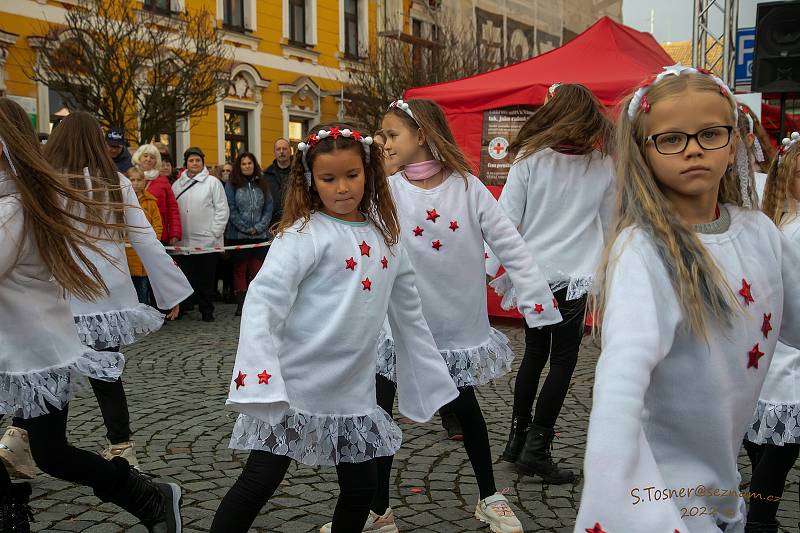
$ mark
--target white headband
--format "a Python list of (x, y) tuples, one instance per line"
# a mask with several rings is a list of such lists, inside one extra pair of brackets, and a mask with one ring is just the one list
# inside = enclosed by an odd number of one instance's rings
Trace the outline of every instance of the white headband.
[(336, 139), (340, 137), (351, 138), (360, 142), (364, 150), (366, 163), (370, 163), (370, 146), (374, 142), (371, 136), (363, 136), (360, 132), (346, 128), (340, 129), (337, 125), (327, 130), (320, 130), (315, 134), (309, 135), (306, 142), (300, 142), (297, 147), (302, 154), (302, 161), (304, 168), (304, 176), (306, 180), (306, 184), (310, 188), (312, 181), (312, 173), (307, 162), (306, 156), (307, 152), (319, 142), (326, 138), (330, 137)]
[[(399, 109), (407, 114), (417, 125), (419, 128), (419, 124), (417, 120), (414, 116), (409, 104), (401, 99), (399, 99), (392, 102), (388, 107), (387, 111), (393, 108)], [(435, 160), (444, 161), (444, 158), (440, 154), (433, 143), (432, 144), (428, 138), (427, 143), (429, 148)], [(427, 140), (427, 134), (426, 137)]]
[(738, 104), (734, 98), (728, 86), (718, 77), (708, 70), (685, 66), (679, 63), (677, 63), (671, 66), (667, 66), (651, 81), (637, 89), (628, 106), (628, 117), (632, 122), (635, 118), (636, 112), (640, 107), (645, 113), (649, 112), (650, 105), (647, 101), (646, 96), (653, 84), (657, 83), (669, 75), (679, 76), (685, 73), (698, 73), (705, 74), (711, 77), (719, 87), (721, 94), (728, 98), (733, 105), (735, 117), (738, 121)]
[(549, 97), (553, 97), (556, 89), (562, 85), (562, 83), (560, 82), (554, 82), (548, 89), (548, 93)]
[(779, 164), (782, 159), (785, 152), (789, 150), (792, 146), (800, 140), (800, 133), (796, 132), (792, 132), (790, 136), (786, 138), (782, 139), (781, 146), (779, 150)]

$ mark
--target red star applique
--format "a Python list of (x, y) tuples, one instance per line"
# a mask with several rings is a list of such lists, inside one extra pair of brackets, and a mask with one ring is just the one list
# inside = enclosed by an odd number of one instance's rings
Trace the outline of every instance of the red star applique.
[(750, 303), (755, 302), (751, 294), (751, 285), (747, 283), (746, 279), (742, 279), (742, 287), (738, 293), (744, 298), (745, 305), (749, 305)]
[(773, 329), (770, 322), (771, 320), (771, 313), (766, 315), (766, 312), (763, 316), (763, 321), (762, 325), (761, 330), (765, 337), (765, 338), (769, 338), (768, 337), (769, 332)]
[(272, 376), (265, 370), (261, 373), (257, 374), (257, 375), (259, 379), (259, 384), (265, 384), (265, 385), (269, 384), (269, 380)]
[(363, 286), (361, 290), (371, 290), (372, 281), (367, 277), (361, 282)]
[(441, 217), (440, 216), (436, 211), (435, 209), (431, 210), (427, 210), (427, 220), (430, 220), (435, 223), (437, 218)]
[(384, 255), (382, 259), (381, 262), (383, 270), (388, 268), (388, 259)]
[(335, 126), (330, 129), (330, 131), (329, 135), (335, 139), (337, 139), (341, 134), (341, 129), (337, 126)]
[(351, 136), (354, 140), (359, 141), (362, 139), (362, 135), (360, 132), (356, 131), (352, 131), (351, 134)]
[(354, 257), (352, 257), (346, 260), (346, 269), (354, 270), (357, 263), (354, 259)]
[(234, 381), (236, 385), (236, 386), (237, 391), (240, 387), (245, 387), (245, 379), (247, 375), (240, 370), (237, 377), (236, 377)]
[(765, 354), (759, 350), (759, 346), (760, 345), (756, 344), (751, 351), (748, 352), (748, 363), (747, 368), (753, 367), (758, 369), (758, 360)]
[(437, 251), (443, 246), (440, 241), (441, 240), (436, 240), (432, 242), (432, 248), (436, 249)]
[(422, 236), (424, 229), (418, 226), (413, 229), (414, 236)]
[(534, 307), (534, 311), (538, 314), (540, 314), (543, 312), (544, 308), (543, 308), (542, 304), (536, 303)]
[(368, 256), (369, 258), (371, 248), (365, 241), (361, 241), (363, 242), (359, 245), (361, 255), (364, 256)]
[(585, 528), (586, 533), (607, 533), (606, 531), (602, 529), (602, 527), (599, 523), (595, 523), (594, 527), (592, 528)]
[(458, 221), (453, 220), (450, 222), (449, 229), (451, 229), (454, 233), (458, 228), (459, 230), (459, 226), (457, 222)]
[(556, 309), (560, 308), (559, 307), (558, 302), (556, 298), (554, 296), (552, 300), (553, 306)]

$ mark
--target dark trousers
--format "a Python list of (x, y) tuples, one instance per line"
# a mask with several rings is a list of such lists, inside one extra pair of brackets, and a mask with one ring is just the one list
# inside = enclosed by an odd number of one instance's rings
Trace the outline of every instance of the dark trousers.
[[(114, 381), (107, 381), (88, 378), (93, 390), (102, 414), (107, 433), (107, 438), (112, 445), (130, 441), (131, 436), (130, 417), (124, 386), (121, 378)], [(14, 426), (28, 430), (29, 421), (16, 417), (12, 420)], [(105, 348), (106, 351), (118, 352), (120, 347)]]
[(542, 387), (533, 417), (534, 424), (553, 429), (567, 393), (576, 363), (584, 328), (584, 321), (587, 297), (566, 301), (567, 288), (554, 292), (563, 319), (561, 323), (539, 328), (530, 328), (525, 325), (525, 353), (515, 380), (513, 415), (518, 417), (529, 420), (543, 369), (549, 358), (550, 368)]
[[(246, 533), (260, 511), (276, 491), (282, 481), (291, 462), (291, 458), (258, 450), (252, 450), (241, 474), (221, 502), (210, 529), (211, 533)], [(340, 463), (336, 468), (340, 491), (333, 517), (332, 533), (360, 533), (369, 514), (370, 506), (377, 482), (376, 459), (360, 463)]]
[[(774, 524), (788, 476), (800, 454), (800, 444), (794, 443), (781, 446), (770, 444), (759, 445), (745, 440), (744, 444), (752, 463), (752, 475), (749, 490), (751, 494), (747, 518), (748, 523), (759, 523)], [(766, 501), (767, 496), (772, 496), (774, 501)]]
[(179, 266), (193, 288), (200, 312), (205, 316), (213, 313), (214, 309), (213, 298), (216, 292), (216, 270), (219, 254), (215, 253), (207, 254), (183, 255), (174, 256)]
[[(487, 428), (473, 387), (459, 387), (459, 396), (441, 409), (453, 413), (458, 419), (462, 427), (464, 447), (475, 474), (481, 499), (485, 499), (496, 492), (491, 452)], [(384, 514), (389, 504), (389, 494), (390, 476), (393, 456), (377, 458), (378, 466), (378, 487), (370, 509), (378, 514)], [(376, 393), (378, 405), (388, 413), (392, 415), (396, 387), (395, 383), (380, 375), (376, 375)]]
[[(67, 442), (66, 429), (68, 414), (68, 404), (61, 410), (49, 405), (49, 413), (38, 417), (26, 419), (22, 424), (28, 433), (30, 449), (34, 460), (40, 469), (51, 476), (74, 483), (91, 487), (98, 493), (110, 494), (115, 488), (115, 480), (119, 477), (113, 465), (97, 454), (73, 447)], [(8, 495), (11, 488), (11, 481), (7, 471), (2, 463), (0, 463), (0, 498)]]
[(131, 276), (131, 279), (137, 294), (137, 298), (140, 303), (145, 304), (149, 304), (150, 300), (149, 299), (150, 287), (149, 280), (147, 276)]

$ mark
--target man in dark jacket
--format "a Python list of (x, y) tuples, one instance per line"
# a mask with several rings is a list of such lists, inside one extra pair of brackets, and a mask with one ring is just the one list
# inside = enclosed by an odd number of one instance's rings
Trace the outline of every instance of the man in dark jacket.
[(127, 148), (122, 128), (115, 127), (109, 129), (106, 136), (109, 154), (110, 154), (117, 167), (119, 172), (125, 174), (133, 165), (130, 152)]
[(291, 146), (288, 140), (284, 138), (279, 138), (274, 145), (274, 152), (275, 158), (272, 164), (264, 171), (264, 175), (267, 179), (273, 202), (273, 213), (270, 223), (270, 227), (281, 219), (286, 188), (290, 179), (292, 151)]

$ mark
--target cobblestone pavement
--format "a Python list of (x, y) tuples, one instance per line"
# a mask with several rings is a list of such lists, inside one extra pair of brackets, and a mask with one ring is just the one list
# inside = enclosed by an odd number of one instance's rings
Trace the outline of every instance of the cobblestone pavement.
[[(185, 492), (183, 511), (185, 532), (207, 531), (219, 501), (237, 477), (246, 454), (230, 450), (227, 446), (234, 415), (223, 407), (238, 337), (238, 319), (233, 317), (233, 306), (219, 305), (215, 324), (202, 323), (195, 312), (124, 350), (128, 362), (125, 378), (141, 468), (157, 476), (180, 481)], [(461, 443), (446, 440), (438, 418), (426, 425), (400, 420), (405, 442), (395, 461), (391, 499), (401, 530), (436, 533), (489, 531), (472, 517), (478, 489)], [(34, 482), (34, 531), (145, 532), (133, 517), (109, 505), (101, 505), (89, 490), (41, 475)], [(282, 487), (254, 524), (254, 531), (311, 532), (330, 519), (338, 490), (334, 468), (291, 467)], [(498, 462), (495, 471), (498, 488), (505, 488), (527, 532), (572, 532), (581, 486), (548, 486), (539, 480), (517, 475), (507, 464)], [(598, 350), (592, 339), (585, 339), (571, 389), (558, 423), (559, 438), (554, 445), (554, 456), (573, 470), (581, 470), (591, 395), (591, 387)], [(479, 389), (479, 397), (489, 428), (493, 454), (498, 457), (505, 443), (511, 408), (513, 374)], [(70, 440), (87, 449), (101, 450), (105, 433), (95, 399), (85, 393), (70, 404)], [(794, 531), (799, 519), (797, 479), (800, 469), (796, 466), (778, 518), (788, 527), (783, 532)], [(511, 337), (518, 357), (522, 352), (524, 333), (515, 323), (503, 322), (496, 325)], [(749, 479), (749, 468), (743, 468), (743, 479)], [(744, 467), (748, 460), (742, 455), (739, 460)]]

